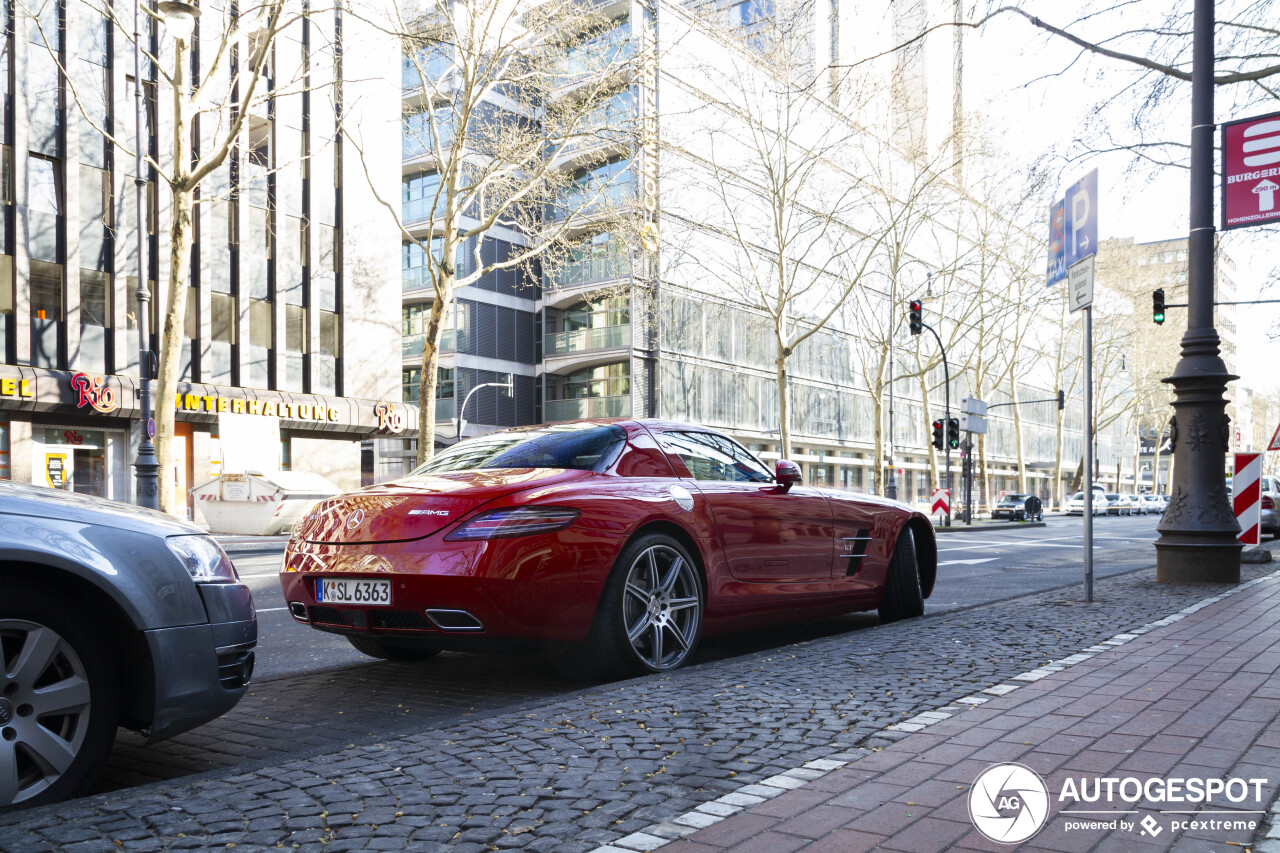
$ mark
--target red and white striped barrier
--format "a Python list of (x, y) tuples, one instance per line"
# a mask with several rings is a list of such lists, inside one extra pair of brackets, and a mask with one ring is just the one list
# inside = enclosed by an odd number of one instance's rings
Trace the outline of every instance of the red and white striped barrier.
[(1235, 515), (1243, 532), (1237, 537), (1244, 545), (1258, 545), (1260, 541), (1260, 512), (1261, 500), (1260, 489), (1261, 453), (1235, 453), (1233, 475), (1233, 506)]
[(932, 505), (931, 514), (941, 512), (946, 515), (950, 515), (949, 499), (949, 490), (939, 488), (934, 490), (932, 494)]

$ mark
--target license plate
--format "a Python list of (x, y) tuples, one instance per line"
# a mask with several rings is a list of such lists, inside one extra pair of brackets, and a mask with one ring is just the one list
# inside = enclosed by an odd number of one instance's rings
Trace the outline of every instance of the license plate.
[(316, 602), (331, 603), (356, 604), (372, 606), (389, 606), (391, 602), (391, 582), (386, 580), (331, 579), (321, 578), (316, 583)]

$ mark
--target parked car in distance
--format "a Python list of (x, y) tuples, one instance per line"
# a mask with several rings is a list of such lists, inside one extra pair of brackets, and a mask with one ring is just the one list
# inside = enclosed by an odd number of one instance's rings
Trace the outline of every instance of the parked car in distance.
[(1260, 478), (1261, 501), (1260, 515), (1260, 533), (1275, 536), (1280, 536), (1280, 519), (1277, 515), (1277, 503), (1280, 503), (1280, 478), (1272, 476), (1264, 476)]
[[(1083, 516), (1085, 504), (1084, 492), (1077, 492), (1065, 502), (1065, 515), (1078, 515)], [(1105, 495), (1094, 490), (1092, 497), (1092, 515), (1105, 515), (1107, 511)]]
[(1135, 509), (1127, 496), (1116, 493), (1105, 493), (1106, 509), (1106, 514), (1119, 516), (1124, 515), (1132, 515)]
[(999, 500), (992, 511), (992, 519), (1007, 519), (1013, 521), (1043, 521), (1042, 503), (1037, 496), (1026, 494), (1008, 494)]
[(10, 774), (0, 787), (0, 810), (45, 804), (83, 793), (101, 769), (120, 726), (144, 732), (150, 742), (166, 739), (215, 718), (232, 708), (243, 695), (253, 671), (257, 626), (252, 598), (220, 546), (197, 528), (160, 513), (56, 489), (0, 481), (0, 754), (0, 773)]
[(296, 621), (345, 636), (356, 649), (376, 657), (398, 660), (426, 659), (443, 650), (544, 647), (581, 677), (662, 672), (686, 663), (704, 634), (877, 608), (883, 621), (921, 615), (936, 575), (936, 543), (929, 517), (902, 504), (873, 496), (805, 487), (796, 464), (781, 459), (772, 471), (735, 440), (695, 425), (653, 420), (619, 420), (553, 424), (492, 433), (460, 441), (402, 479), (324, 501), (294, 527), (280, 575), (285, 600)]
[(1140, 500), (1148, 513), (1158, 514), (1162, 514), (1167, 507), (1167, 497), (1162, 495), (1153, 494), (1141, 495)]

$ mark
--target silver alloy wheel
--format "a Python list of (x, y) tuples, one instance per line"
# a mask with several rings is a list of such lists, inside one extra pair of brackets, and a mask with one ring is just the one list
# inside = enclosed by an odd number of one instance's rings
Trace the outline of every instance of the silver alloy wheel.
[(696, 570), (678, 551), (666, 545), (656, 545), (641, 552), (629, 568), (625, 583), (623, 601), (623, 621), (628, 639), (635, 653), (651, 670), (658, 671), (673, 669), (681, 665), (691, 652), (699, 633), (702, 611), (701, 588)]
[(87, 672), (79, 656), (65, 639), (47, 626), (20, 619), (0, 619), (0, 661), (3, 665), (3, 685), (0, 689), (0, 807), (16, 804), (33, 798), (57, 782), (69, 769), (84, 744), (90, 721), (91, 697)]

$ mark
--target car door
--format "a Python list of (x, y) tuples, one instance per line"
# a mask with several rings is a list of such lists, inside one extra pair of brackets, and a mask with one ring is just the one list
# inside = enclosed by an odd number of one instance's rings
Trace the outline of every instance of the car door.
[(767, 468), (739, 444), (717, 433), (673, 430), (661, 433), (660, 442), (685, 480), (689, 478), (710, 504), (731, 573), (738, 580), (752, 582), (806, 582), (831, 580), (834, 555), (834, 532), (832, 508), (818, 490), (798, 485), (784, 492), (775, 483)]

